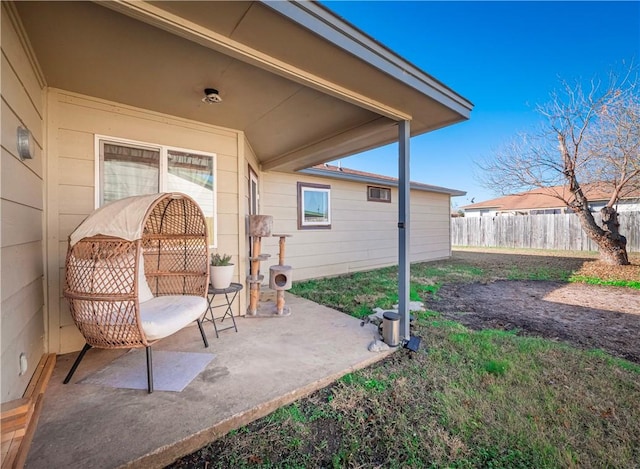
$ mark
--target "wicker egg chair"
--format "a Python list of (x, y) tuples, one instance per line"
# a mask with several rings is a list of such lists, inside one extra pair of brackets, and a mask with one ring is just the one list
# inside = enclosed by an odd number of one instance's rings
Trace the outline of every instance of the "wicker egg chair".
[(206, 223), (201, 209), (193, 199), (181, 193), (162, 193), (152, 195), (128, 197), (108, 204), (92, 213), (70, 236), (67, 255), (64, 294), (69, 303), (71, 316), (87, 342), (63, 382), (68, 383), (86, 352), (92, 347), (109, 349), (146, 347), (148, 393), (153, 391), (152, 357), (151, 344), (174, 333), (196, 320), (205, 345), (209, 345), (200, 320), (207, 307), (207, 292), (209, 277)]

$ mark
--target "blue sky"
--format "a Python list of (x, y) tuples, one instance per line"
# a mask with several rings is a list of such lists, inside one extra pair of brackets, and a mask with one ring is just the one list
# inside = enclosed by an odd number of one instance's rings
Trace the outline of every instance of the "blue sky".
[[(492, 198), (499, 194), (481, 187), (474, 177), (474, 161), (490, 155), (518, 133), (533, 129), (540, 120), (534, 106), (548, 102), (550, 92), (559, 87), (559, 78), (570, 81), (590, 79), (597, 75), (604, 77), (612, 69), (619, 69), (624, 61), (640, 65), (640, 1), (615, 2), (547, 1), (540, 2), (504, 1), (497, 2), (369, 1), (328, 1), (322, 2), (337, 14), (471, 101), (475, 106), (469, 121), (411, 139), (411, 180), (468, 191), (466, 196), (452, 199), (459, 206)], [(343, 166), (397, 177), (397, 143), (341, 160)]]

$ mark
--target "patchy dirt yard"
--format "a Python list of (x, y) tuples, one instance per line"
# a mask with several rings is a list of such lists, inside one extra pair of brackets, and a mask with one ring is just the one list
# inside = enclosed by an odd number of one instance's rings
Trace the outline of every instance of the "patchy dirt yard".
[[(544, 281), (498, 280), (484, 283), (458, 284), (446, 284), (438, 292), (436, 298), (427, 300), (426, 308), (440, 312), (446, 317), (460, 322), (473, 329), (494, 328), (509, 330), (518, 329), (522, 335), (533, 335), (567, 342), (585, 349), (599, 348), (617, 356), (640, 364), (640, 291), (628, 288)], [(464, 252), (453, 253), (459, 261), (481, 264), (486, 262), (516, 265), (520, 262), (542, 262), (546, 265), (570, 265), (573, 271), (587, 276), (590, 272), (606, 268), (592, 259), (545, 256), (525, 256), (512, 254)], [(640, 280), (640, 261), (632, 259), (633, 266), (623, 267), (620, 276), (632, 280)]]

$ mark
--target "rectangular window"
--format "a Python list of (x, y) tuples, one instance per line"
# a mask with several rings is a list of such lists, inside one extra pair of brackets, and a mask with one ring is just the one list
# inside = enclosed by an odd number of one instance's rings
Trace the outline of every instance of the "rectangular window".
[(367, 186), (367, 200), (370, 201), (390, 203), (391, 201), (391, 189), (382, 187), (372, 186)]
[(100, 141), (101, 155), (100, 163), (102, 175), (101, 196), (101, 205), (108, 202), (130, 196), (151, 194), (159, 192), (160, 182), (159, 176), (160, 172), (160, 149), (133, 145), (125, 145), (112, 142)]
[(249, 172), (249, 214), (254, 215), (258, 214), (258, 202), (259, 198), (258, 187), (258, 178), (256, 174), (250, 166), (248, 170)]
[(298, 198), (298, 229), (331, 229), (331, 223), (330, 185), (326, 185), (305, 183), (297, 182)]
[(98, 182), (96, 186), (96, 206), (101, 206), (111, 201), (131, 196), (151, 194), (161, 192), (179, 192), (187, 194), (195, 200), (203, 211), (208, 227), (210, 245), (215, 248), (217, 239), (215, 183), (215, 155), (157, 145), (127, 141), (106, 137), (97, 137), (98, 159)]

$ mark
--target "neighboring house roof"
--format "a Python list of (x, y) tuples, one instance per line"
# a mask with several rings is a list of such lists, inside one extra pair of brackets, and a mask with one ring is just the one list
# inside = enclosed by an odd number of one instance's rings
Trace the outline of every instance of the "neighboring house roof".
[[(302, 1), (167, 2), (125, 1), (85, 2), (14, 2), (42, 73), (37, 79), (44, 85), (207, 124), (243, 131), (263, 170), (293, 171), (398, 141), (398, 121), (411, 121), (410, 134), (414, 136), (469, 119), (472, 103), (318, 3)], [(201, 103), (205, 88), (216, 88), (223, 101), (218, 104)]]
[[(311, 175), (352, 181), (385, 186), (398, 187), (398, 178), (346, 168), (339, 166), (327, 164), (321, 164), (299, 171), (299, 173)], [(465, 191), (426, 184), (412, 181), (410, 187), (411, 189), (429, 192), (433, 192), (447, 194), (453, 196), (461, 196), (466, 195)]]
[[(533, 190), (505, 196), (485, 201), (467, 205), (461, 207), (464, 211), (485, 210), (508, 211), (561, 208), (566, 206), (564, 202), (556, 197), (559, 196), (571, 201), (573, 197), (566, 186), (553, 186), (555, 187), (533, 189)], [(605, 202), (609, 200), (611, 193), (601, 186), (595, 185), (586, 185), (582, 188), (585, 194), (590, 203), (601, 202)], [(626, 195), (623, 199), (635, 199), (640, 197), (640, 190)]]

